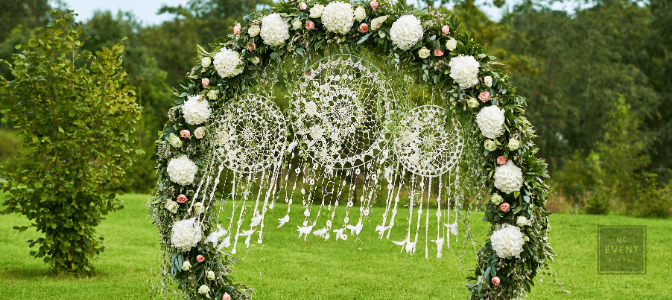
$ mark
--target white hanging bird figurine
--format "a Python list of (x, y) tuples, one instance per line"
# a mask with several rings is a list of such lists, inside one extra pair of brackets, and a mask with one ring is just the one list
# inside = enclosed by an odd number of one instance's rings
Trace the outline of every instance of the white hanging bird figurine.
[(404, 246), (408, 243), (409, 243), (409, 239), (408, 236), (405, 240), (401, 241), (393, 241), (393, 243), (397, 245), (402, 246), (401, 250), (400, 252), (404, 250)]
[(231, 243), (230, 240), (231, 236), (229, 235), (227, 235), (219, 245), (217, 248), (218, 251), (221, 251), (222, 248), (226, 248), (230, 247)]
[(416, 242), (411, 242), (409, 241), (406, 245), (406, 252), (411, 255), (413, 255), (415, 253), (416, 247)]
[(238, 236), (240, 236), (247, 237), (245, 241), (245, 245), (248, 247), (249, 247), (251, 239), (251, 237), (255, 231), (256, 230), (245, 230), (238, 234)]
[(314, 235), (324, 238), (325, 234), (329, 233), (328, 232), (328, 229), (324, 227), (319, 229), (318, 229), (314, 231), (313, 232)]
[(251, 223), (250, 225), (251, 227), (255, 227), (260, 224), (263, 219), (263, 216), (261, 215), (257, 215), (251, 219)]
[(379, 238), (382, 239), (384, 235), (385, 231), (386, 231), (391, 228), (388, 226), (378, 225), (375, 230), (377, 232), (379, 232)]
[(206, 237), (205, 242), (206, 243), (210, 242), (213, 243), (213, 247), (217, 247), (220, 238), (228, 233), (227, 232), (227, 231), (222, 228), (220, 224), (217, 224), (217, 231), (213, 232), (209, 235)]
[(360, 220), (356, 225), (348, 225), (345, 227), (351, 231), (351, 235), (359, 235), (363, 227), (363, 225)]
[(446, 223), (445, 226), (450, 229), (450, 233), (454, 235), (458, 235), (457, 222), (457, 220), (451, 224)]
[(342, 232), (346, 229), (343, 228), (339, 228), (341, 229), (336, 229), (332, 231), (336, 234), (335, 235), (336, 240), (340, 239), (345, 240), (347, 239), (347, 236)]
[(432, 242), (436, 243), (437, 247), (437, 258), (441, 258), (442, 256), (442, 250), (444, 243), (444, 238), (442, 237), (443, 238), (439, 238), (436, 240), (432, 240)]
[(314, 225), (309, 225), (311, 226), (306, 226), (300, 227), (302, 226), (297, 226), (299, 233), (300, 233), (299, 236), (300, 239), (302, 235), (306, 235), (304, 236), (304, 240), (305, 242), (308, 235), (309, 235), (312, 230), (312, 227), (313, 229)]
[(290, 218), (288, 214), (282, 218), (278, 219), (280, 223), (278, 227), (276, 228), (279, 228), (283, 226), (284, 224), (288, 222)]

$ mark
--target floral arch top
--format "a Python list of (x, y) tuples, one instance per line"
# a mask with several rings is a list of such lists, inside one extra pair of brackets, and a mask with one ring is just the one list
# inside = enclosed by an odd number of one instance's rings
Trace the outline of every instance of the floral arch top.
[[(435, 11), (417, 11), (398, 2), (283, 1), (269, 13), (257, 12), (246, 17), (246, 26), (237, 23), (232, 34), (211, 44), (212, 53), (200, 48), (199, 61), (176, 92), (176, 106), (169, 110), (169, 120), (159, 141), (158, 185), (148, 204), (162, 239), (163, 254), (161, 292), (176, 282), (180, 295), (192, 299), (249, 299), (250, 290), (232, 280), (230, 264), (237, 249), (263, 240), (264, 226), (296, 226), (300, 239), (346, 240), (359, 235), (369, 216), (382, 211), (383, 222), (375, 227), (381, 239), (390, 239), (390, 233), (397, 228), (406, 235), (390, 240), (412, 255), (423, 250), (426, 258), (431, 251), (438, 257), (458, 230), (458, 220), (467, 227), (470, 210), (483, 210), (492, 234), (477, 255), (478, 266), (468, 285), (471, 299), (515, 299), (529, 292), (539, 268), (549, 270), (554, 254), (547, 240), (548, 214), (544, 206), (550, 188), (541, 180), (547, 176), (546, 164), (535, 157), (534, 131), (523, 114), (526, 104), (482, 47), (472, 41), (453, 16)], [(264, 219), (268, 209), (286, 209), (288, 215), (278, 220)], [(395, 225), (398, 209), (408, 205), (407, 223)], [(290, 217), (291, 207), (302, 209), (304, 218), (294, 225)], [(375, 198), (386, 199), (379, 208), (372, 206)]]

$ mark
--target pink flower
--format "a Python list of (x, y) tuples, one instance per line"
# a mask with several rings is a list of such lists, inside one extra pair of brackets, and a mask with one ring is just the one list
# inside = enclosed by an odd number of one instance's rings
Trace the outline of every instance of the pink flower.
[(307, 9), (307, 7), (306, 3), (303, 3), (303, 2), (299, 4), (299, 9), (302, 10), (302, 11)]
[(497, 159), (497, 164), (502, 165), (503, 165), (506, 163), (506, 159), (505, 156), (499, 156)]
[(315, 25), (313, 21), (309, 20), (307, 20), (305, 25), (306, 29), (311, 30), (313, 30), (315, 27)]
[(443, 56), (444, 52), (439, 49), (435, 49), (434, 51), (434, 55), (438, 57)]
[(481, 92), (478, 97), (481, 101), (486, 102), (490, 100), (491, 99), (491, 95), (489, 91), (483, 91), (485, 92)]
[(370, 2), (370, 7), (374, 10), (378, 7), (379, 3), (376, 1), (374, 0)]
[(450, 33), (450, 30), (448, 25), (446, 25), (442, 27), (442, 33), (445, 35)]
[(204, 256), (203, 256), (199, 254), (197, 257), (197, 262), (199, 262), (199, 263), (204, 261), (205, 260)]
[(359, 31), (362, 33), (366, 33), (368, 30), (368, 25), (365, 23), (361, 23), (359, 27)]
[(179, 203), (186, 203), (188, 199), (187, 199), (186, 195), (182, 194), (178, 196), (177, 201)]
[(499, 277), (493, 277), (491, 281), (492, 281), (492, 285), (493, 283), (496, 287), (497, 286), (500, 284), (500, 280)]
[(223, 298), (222, 296), (222, 300), (231, 300), (231, 298), (229, 294), (228, 293), (224, 293)]
[(234, 34), (239, 35), (240, 35), (241, 31), (241, 26), (240, 24), (236, 24), (234, 27), (233, 32), (234, 30)]
[(256, 43), (252, 43), (252, 45), (248, 45), (248, 50), (252, 51), (255, 50), (256, 50)]
[(208, 78), (202, 78), (202, 84), (205, 88), (206, 87), (208, 86), (210, 81), (209, 80)]
[(500, 209), (504, 212), (508, 212), (510, 208), (510, 205), (507, 203), (503, 203), (500, 205)]
[(190, 136), (190, 131), (188, 130), (182, 130), (180, 133), (180, 135), (181, 137), (186, 138)]

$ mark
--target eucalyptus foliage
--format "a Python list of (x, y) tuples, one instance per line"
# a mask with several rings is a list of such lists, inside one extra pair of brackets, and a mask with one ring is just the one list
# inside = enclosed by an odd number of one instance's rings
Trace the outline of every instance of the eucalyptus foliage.
[(134, 141), (134, 126), (139, 119), (140, 109), (127, 82), (126, 74), (121, 66), (124, 47), (117, 43), (111, 49), (105, 48), (94, 55), (87, 51), (80, 50), (83, 44), (79, 39), (82, 31), (70, 13), (63, 15), (54, 11), (55, 25), (37, 29), (37, 35), (25, 45), (18, 44), (15, 48), (24, 50), (14, 55), (12, 63), (7, 63), (14, 78), (11, 82), (1, 77), (0, 94), (11, 102), (13, 106), (2, 108), (2, 121), (11, 124), (29, 152), (23, 155), (38, 165), (1, 174), (8, 180), (2, 185), (5, 197), (3, 214), (12, 213), (24, 214), (32, 222), (31, 226), (13, 227), (21, 231), (33, 227), (43, 236), (29, 241), (30, 247), (39, 246), (30, 254), (53, 266), (53, 270), (87, 274), (93, 271), (93, 258), (104, 250), (103, 237), (95, 237), (95, 228), (107, 213), (123, 208), (115, 193), (125, 180), (125, 172), (134, 162), (136, 153), (130, 146)]

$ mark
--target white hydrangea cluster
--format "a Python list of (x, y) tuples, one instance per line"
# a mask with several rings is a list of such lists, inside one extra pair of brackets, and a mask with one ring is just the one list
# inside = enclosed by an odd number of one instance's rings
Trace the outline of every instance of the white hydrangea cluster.
[(478, 74), (480, 65), (478, 61), (472, 56), (464, 55), (459, 55), (451, 59), (449, 63), (450, 71), (450, 76), (453, 80), (459, 84), (460, 88), (465, 89), (473, 87), (479, 83)]
[(264, 42), (265, 43), (272, 46), (279, 46), (284, 44), (289, 37), (289, 30), (290, 26), (278, 13), (274, 13), (263, 17), (262, 22), (261, 30), (260, 34)]
[(525, 241), (524, 240), (523, 234), (518, 227), (507, 224), (505, 224), (498, 230), (494, 231), (490, 238), (493, 249), (500, 258), (520, 257), (520, 253), (522, 253)]
[(171, 238), (171, 242), (172, 246), (181, 250), (185, 252), (196, 246), (201, 241), (202, 237), (202, 232), (200, 224), (196, 223), (196, 218), (190, 218), (190, 219), (178, 221), (174, 223), (172, 230)]
[(321, 20), (327, 31), (328, 31), (340, 34), (345, 34), (350, 31), (354, 23), (354, 11), (350, 3), (336, 2), (330, 2), (325, 8), (321, 16)]
[(185, 155), (182, 155), (176, 158), (172, 158), (169, 162), (167, 168), (167, 172), (171, 181), (184, 186), (185, 185), (193, 183), (195, 176), (198, 171), (198, 166)]
[(514, 165), (510, 159), (507, 163), (499, 167), (495, 170), (494, 177), (494, 184), (496, 188), (505, 193), (509, 194), (512, 192), (519, 191), (523, 184), (523, 178), (521, 169)]
[(228, 49), (223, 47), (214, 57), (214, 67), (218, 74), (223, 78), (228, 78), (233, 77), (243, 72), (242, 61), (240, 55), (237, 51)]
[(484, 136), (491, 139), (494, 139), (502, 135), (504, 132), (505, 110), (493, 105), (493, 106), (484, 107), (477, 115), (476, 118), (477, 125)]
[(399, 48), (403, 50), (409, 50), (417, 43), (422, 39), (423, 33), (423, 29), (420, 21), (415, 16), (411, 15), (404, 15), (392, 24), (390, 31), (390, 37), (394, 44)]
[(188, 100), (183, 103), (182, 108), (182, 112), (185, 119), (188, 124), (193, 125), (197, 125), (201, 124), (207, 120), (211, 116), (212, 110), (209, 105), (208, 101), (203, 98), (199, 95), (194, 96), (188, 96)]

